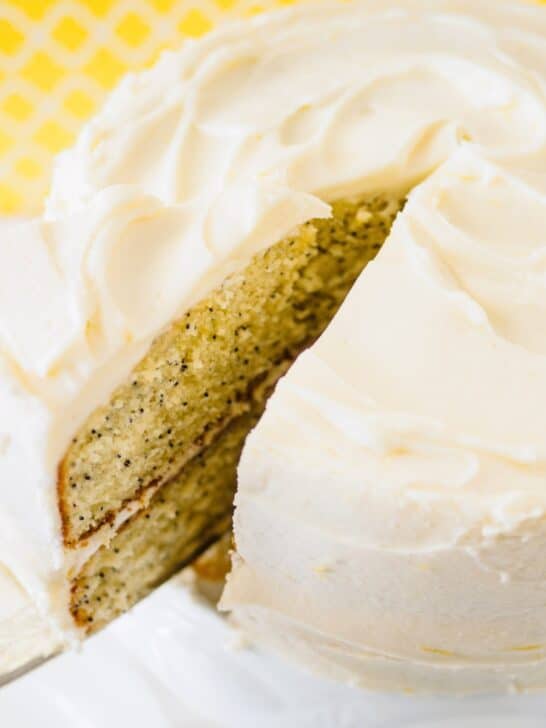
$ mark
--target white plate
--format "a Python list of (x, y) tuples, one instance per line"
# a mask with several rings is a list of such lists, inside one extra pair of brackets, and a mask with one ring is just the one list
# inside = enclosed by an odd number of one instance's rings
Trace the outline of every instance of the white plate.
[(464, 699), (397, 696), (372, 693), (318, 679), (276, 656), (242, 645), (236, 631), (205, 602), (193, 595), (178, 576), (102, 633), (89, 640), (78, 654), (64, 654), (0, 691), (0, 726), (8, 728), (35, 728), (40, 725), (61, 728), (263, 728), (477, 728), (544, 728), (546, 724), (546, 695), (490, 696)]

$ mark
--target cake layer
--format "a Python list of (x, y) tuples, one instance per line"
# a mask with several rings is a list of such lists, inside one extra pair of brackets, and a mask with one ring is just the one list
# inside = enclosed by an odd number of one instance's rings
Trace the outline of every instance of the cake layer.
[(250, 428), (257, 420), (257, 415), (247, 414), (235, 419), (213, 444), (187, 464), (181, 475), (169, 482), (152, 499), (149, 506), (127, 521), (109, 544), (98, 550), (85, 565), (73, 584), (71, 609), (78, 623), (90, 629), (97, 629), (130, 607), (178, 569), (188, 564), (212, 542), (230, 529), (236, 481), (236, 468), (245, 436)]
[(301, 654), (312, 666), (365, 685), (407, 690), (478, 691), (492, 688), (521, 689), (546, 684), (546, 528), (546, 446), (546, 288), (543, 281), (546, 234), (546, 175), (525, 174), (490, 164), (469, 147), (461, 150), (412, 193), (379, 255), (364, 271), (331, 324), (313, 347), (302, 354), (277, 387), (258, 426), (249, 436), (240, 462), (235, 521), (237, 555), (223, 600), (244, 629), (290, 654)]

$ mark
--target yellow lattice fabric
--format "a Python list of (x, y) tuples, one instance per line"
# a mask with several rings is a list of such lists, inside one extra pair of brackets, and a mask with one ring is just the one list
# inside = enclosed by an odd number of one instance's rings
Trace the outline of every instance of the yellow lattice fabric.
[(0, 0), (0, 213), (29, 214), (39, 210), (49, 182), (52, 159), (57, 152), (71, 144), (83, 122), (98, 108), (105, 96), (127, 70), (141, 68), (151, 64), (165, 47), (179, 47), (187, 37), (199, 37), (223, 19), (248, 16), (280, 5), (289, 4), (290, 0), (112, 0)]

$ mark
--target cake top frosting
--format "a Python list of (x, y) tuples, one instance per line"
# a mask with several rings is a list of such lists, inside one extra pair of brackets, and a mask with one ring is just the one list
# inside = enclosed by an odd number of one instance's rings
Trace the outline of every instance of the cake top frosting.
[(52, 623), (66, 629), (66, 574), (70, 564), (61, 546), (55, 488), (57, 464), (74, 431), (129, 373), (159, 331), (230, 272), (242, 268), (253, 253), (280, 239), (301, 222), (328, 214), (327, 200), (382, 189), (408, 189), (424, 178), (466, 141), (490, 159), (531, 173), (544, 167), (546, 156), (546, 15), (543, 9), (513, 2), (453, 0), (374, 3), (364, 0), (347, 6), (321, 5), (291, 10), (226, 27), (177, 53), (166, 53), (154, 69), (128, 77), (57, 165), (44, 219), (11, 227), (0, 244), (0, 560)]
[(362, 0), (353, 4), (321, 4), (255, 18), (247, 23), (229, 25), (178, 53), (166, 53), (152, 70), (126, 77), (99, 115), (87, 125), (74, 147), (60, 156), (46, 208), (50, 216), (79, 207), (99, 190), (112, 185), (136, 184), (167, 203), (183, 202), (208, 209), (212, 201), (232, 187), (274, 183), (330, 199), (375, 188), (412, 185), (435, 168), (464, 138), (480, 146), (494, 159), (524, 163), (538, 168), (543, 164), (546, 145), (543, 90), (546, 67), (544, 44), (546, 21), (543, 9), (517, 2), (500, 0), (418, 0), (377, 2)]

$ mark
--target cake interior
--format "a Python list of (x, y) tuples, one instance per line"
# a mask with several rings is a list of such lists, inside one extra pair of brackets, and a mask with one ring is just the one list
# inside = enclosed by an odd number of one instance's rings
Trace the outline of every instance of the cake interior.
[(258, 419), (275, 382), (302, 349), (310, 345), (328, 324), (365, 264), (374, 257), (387, 236), (396, 213), (402, 208), (406, 195), (399, 193), (340, 200), (333, 204), (333, 218), (307, 222), (289, 236), (256, 256), (242, 272), (233, 275), (158, 337), (127, 381), (114, 392), (109, 403), (95, 412), (74, 439), (59, 468), (58, 492), (66, 548), (76, 549), (86, 545), (90, 536), (115, 520), (116, 514), (130, 503), (139, 509), (73, 576), (71, 611), (77, 623), (89, 630), (97, 629), (131, 606), (179, 568), (186, 565), (229, 529), (236, 482), (236, 467), (246, 434)]

